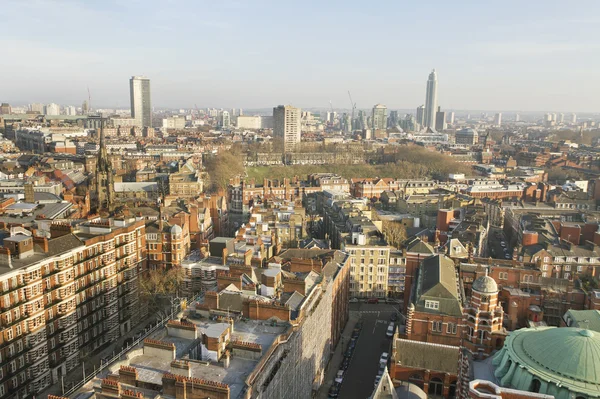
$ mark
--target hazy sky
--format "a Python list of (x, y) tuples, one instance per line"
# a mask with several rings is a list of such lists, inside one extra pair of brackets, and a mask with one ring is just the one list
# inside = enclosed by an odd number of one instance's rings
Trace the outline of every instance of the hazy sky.
[(14, 103), (45, 102), (81, 105), (90, 87), (93, 106), (129, 106), (129, 76), (146, 74), (151, 80), (154, 107), (268, 107), (285, 103), (303, 107), (328, 107), (330, 99), (335, 107), (349, 107), (348, 89), (360, 109), (382, 103), (391, 108), (413, 108), (425, 102), (426, 78), (433, 67), (438, 71), (439, 104), (446, 109), (471, 109), (538, 111), (600, 111), (600, 1), (462, 1), (244, 0), (27, 0), (1, 0), (0, 11), (2, 24), (0, 70), (0, 100)]

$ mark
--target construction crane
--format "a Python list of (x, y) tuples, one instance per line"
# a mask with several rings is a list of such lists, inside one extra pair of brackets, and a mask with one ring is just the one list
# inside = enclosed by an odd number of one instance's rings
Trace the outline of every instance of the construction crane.
[(89, 88), (89, 86), (87, 87), (88, 95), (88, 112), (92, 111), (91, 110), (91, 96)]
[[(354, 122), (354, 114), (355, 116), (356, 103), (354, 103), (351, 96), (350, 91), (348, 91), (349, 98), (351, 102), (351, 126)], [(351, 132), (352, 130), (352, 125), (351, 127)]]
[(194, 104), (195, 108), (197, 112), (197, 119), (200, 119), (200, 112), (198, 107), (197, 104)]

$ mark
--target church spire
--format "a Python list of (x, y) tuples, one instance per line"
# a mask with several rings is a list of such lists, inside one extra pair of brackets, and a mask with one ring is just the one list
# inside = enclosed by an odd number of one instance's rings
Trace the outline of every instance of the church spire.
[(104, 119), (102, 118), (100, 122), (100, 140), (95, 175), (96, 206), (98, 211), (102, 209), (106, 209), (112, 211), (114, 203), (114, 173), (112, 168), (112, 164), (108, 155), (106, 147), (106, 142), (103, 128), (104, 126)]

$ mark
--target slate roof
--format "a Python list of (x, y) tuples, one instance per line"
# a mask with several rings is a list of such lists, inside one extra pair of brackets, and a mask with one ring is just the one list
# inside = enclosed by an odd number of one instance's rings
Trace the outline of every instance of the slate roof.
[(595, 331), (600, 333), (600, 311), (596, 310), (574, 310), (570, 309), (563, 317), (566, 323), (568, 317), (573, 320), (572, 324), (566, 324), (569, 326), (583, 328)]
[[(418, 271), (417, 284), (413, 301), (417, 311), (442, 314), (460, 317), (462, 314), (461, 296), (458, 290), (458, 285), (455, 267), (453, 261), (445, 255), (438, 254), (427, 258), (421, 263)], [(439, 309), (425, 309), (425, 300), (434, 300), (439, 302)]]
[(401, 366), (410, 368), (431, 370), (431, 371), (448, 373), (458, 375), (458, 363), (460, 348), (455, 346), (443, 345), (397, 338), (395, 344), (394, 357), (394, 361)]

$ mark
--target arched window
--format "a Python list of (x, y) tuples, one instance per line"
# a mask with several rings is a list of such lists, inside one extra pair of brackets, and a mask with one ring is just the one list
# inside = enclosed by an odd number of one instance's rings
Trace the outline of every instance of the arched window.
[(432, 398), (432, 395), (439, 396), (441, 396), (443, 392), (443, 383), (441, 379), (436, 377), (430, 379), (428, 386), (428, 396)]
[(485, 304), (489, 303), (489, 297), (487, 295), (483, 295), (481, 298), (481, 303), (487, 303)]
[(538, 393), (539, 393), (541, 386), (541, 381), (536, 378), (534, 378), (531, 383), (529, 391), (531, 392)]
[(453, 399), (456, 398), (456, 389), (457, 381), (455, 380), (456, 381), (452, 381), (449, 386), (448, 397), (449, 399)]

